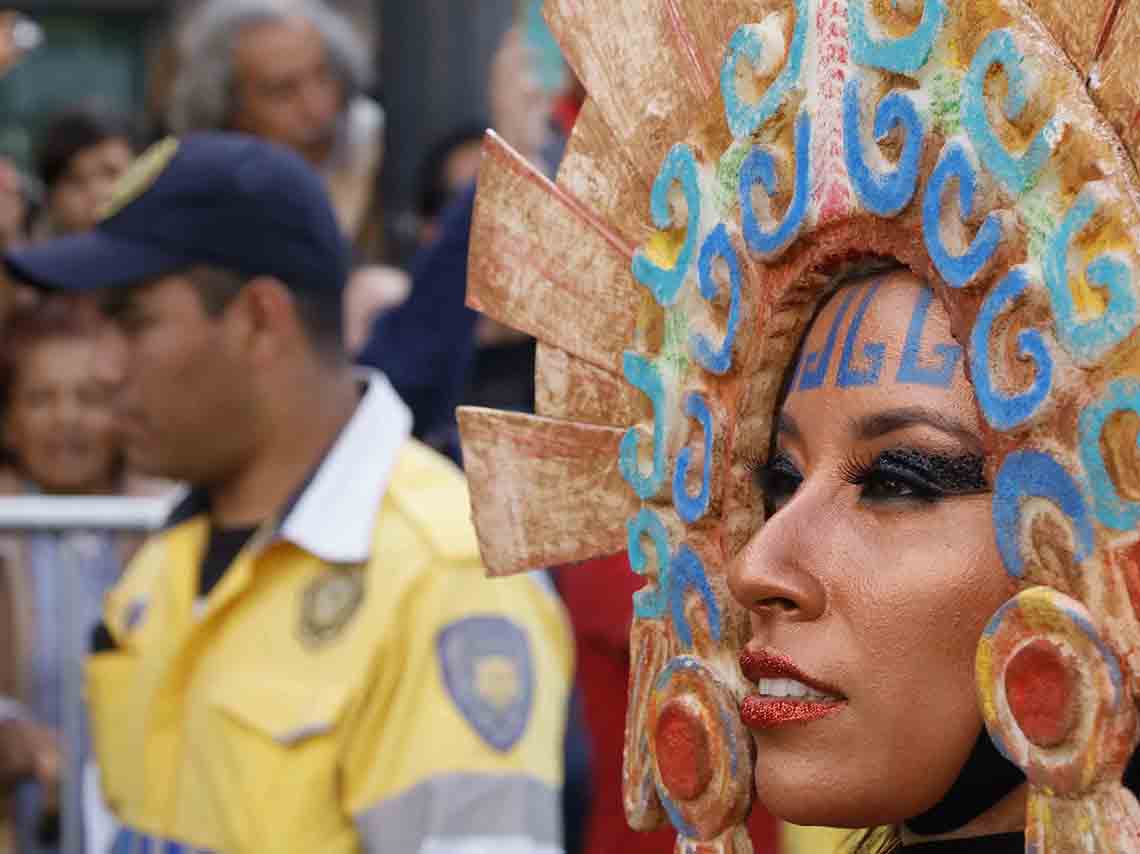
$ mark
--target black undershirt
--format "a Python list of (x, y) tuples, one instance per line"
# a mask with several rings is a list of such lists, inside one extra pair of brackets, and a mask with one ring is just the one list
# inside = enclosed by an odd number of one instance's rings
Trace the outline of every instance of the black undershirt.
[(258, 526), (231, 528), (220, 528), (212, 526), (205, 554), (200, 565), (198, 592), (199, 598), (206, 598), (221, 580), (227, 569), (256, 530)]
[[(258, 526), (235, 528), (211, 528), (208, 544), (199, 568), (198, 597), (204, 600), (224, 576), (226, 571), (241, 550), (255, 532)], [(117, 646), (105, 623), (101, 621), (93, 630), (90, 647), (92, 653), (110, 652), (115, 650)]]

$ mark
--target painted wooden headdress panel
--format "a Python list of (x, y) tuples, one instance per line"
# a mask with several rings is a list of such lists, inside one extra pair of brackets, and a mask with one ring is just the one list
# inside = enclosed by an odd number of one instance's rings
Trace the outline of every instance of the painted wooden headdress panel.
[[(1135, 705), (1140, 671), (1140, 537), (1140, 221), (1134, 160), (1140, 145), (1140, 76), (1134, 73), (1140, 14), (1116, 0), (700, 0), (547, 0), (546, 15), (590, 96), (553, 184), (491, 134), (486, 142), (472, 241), (469, 304), (539, 338), (537, 416), (464, 409), (459, 416), (483, 555), (492, 574), (505, 574), (628, 550), (633, 568), (650, 581), (636, 597), (624, 784), (628, 819), (645, 830), (670, 819), (680, 832), (679, 850), (748, 851), (742, 824), (752, 801), (752, 748), (736, 708), (746, 689), (735, 658), (747, 635), (747, 616), (726, 593), (725, 564), (761, 523), (763, 510), (746, 455), (767, 447), (780, 386), (809, 319), (838, 265), (866, 254), (894, 257), (929, 279), (950, 313), (962, 351), (925, 352), (916, 340), (908, 370), (937, 374), (964, 357), (987, 425), (995, 527), (1004, 564), (1022, 591), (997, 613), (980, 643), (976, 675), (990, 736), (1031, 780), (1027, 844), (1039, 851), (1140, 851), (1140, 807), (1118, 781), (1138, 737)], [(853, 382), (880, 369), (875, 351), (842, 354), (842, 341), (804, 356), (795, 382), (809, 385), (842, 358)]]

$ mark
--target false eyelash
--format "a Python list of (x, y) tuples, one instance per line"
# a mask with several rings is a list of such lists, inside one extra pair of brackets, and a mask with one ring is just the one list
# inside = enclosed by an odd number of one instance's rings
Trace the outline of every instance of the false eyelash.
[(915, 497), (930, 500), (938, 497), (987, 493), (989, 488), (984, 476), (984, 458), (974, 454), (951, 456), (924, 453), (910, 448), (898, 448), (882, 452), (872, 459), (852, 454), (840, 467), (840, 475), (843, 481), (860, 487), (869, 485), (879, 476), (907, 484), (915, 492)]
[(745, 456), (743, 460), (743, 464), (751, 482), (756, 488), (762, 489), (767, 466), (771, 458), (775, 456), (775, 452), (768, 454), (761, 453), (760, 451), (749, 451)]
[(873, 471), (877, 458), (867, 455), (863, 455), (856, 452), (851, 452), (840, 465), (838, 472), (840, 479), (844, 482), (856, 486), (861, 486), (865, 485)]

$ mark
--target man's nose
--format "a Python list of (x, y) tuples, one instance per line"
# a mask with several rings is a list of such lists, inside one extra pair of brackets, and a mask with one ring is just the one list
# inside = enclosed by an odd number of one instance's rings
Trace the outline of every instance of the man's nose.
[(312, 126), (319, 128), (323, 130), (327, 124), (335, 119), (338, 106), (336, 86), (328, 81), (321, 79), (310, 79), (303, 85), (301, 95), (303, 113), (307, 122)]

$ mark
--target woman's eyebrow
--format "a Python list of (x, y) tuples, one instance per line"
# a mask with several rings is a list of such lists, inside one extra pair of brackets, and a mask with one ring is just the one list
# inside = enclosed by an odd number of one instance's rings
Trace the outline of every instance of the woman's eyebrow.
[(785, 413), (780, 413), (777, 418), (776, 431), (778, 434), (792, 440), (798, 440), (802, 439), (802, 434), (795, 420), (789, 415)]
[(980, 437), (957, 419), (939, 412), (921, 407), (902, 407), (852, 419), (849, 426), (855, 437), (860, 440), (870, 440), (914, 426), (928, 426), (954, 437), (980, 452), (982, 444)]

